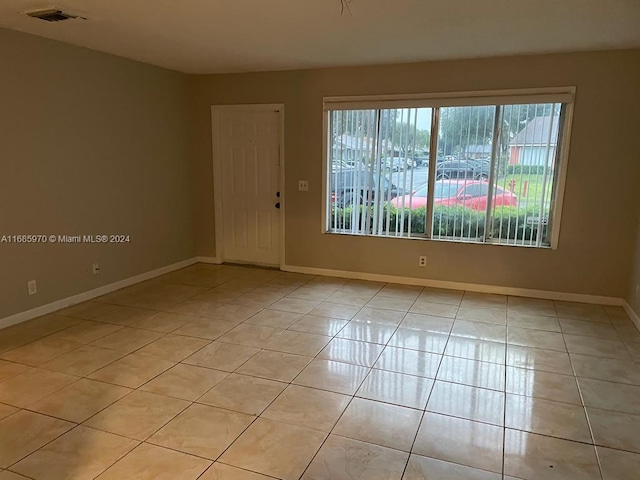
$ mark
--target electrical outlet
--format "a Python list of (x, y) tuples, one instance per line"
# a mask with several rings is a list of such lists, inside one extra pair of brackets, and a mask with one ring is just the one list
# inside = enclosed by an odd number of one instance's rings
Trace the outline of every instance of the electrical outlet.
[(427, 257), (425, 256), (419, 256), (419, 267), (426, 267), (427, 263)]
[(309, 184), (308, 180), (299, 180), (299, 184), (298, 185), (299, 191), (309, 191)]
[(95, 275), (99, 274), (100, 270), (99, 265), (98, 263), (94, 263), (92, 266), (92, 271), (93, 275)]
[(29, 295), (33, 295), (37, 293), (37, 287), (36, 280), (31, 280), (27, 282), (28, 292)]

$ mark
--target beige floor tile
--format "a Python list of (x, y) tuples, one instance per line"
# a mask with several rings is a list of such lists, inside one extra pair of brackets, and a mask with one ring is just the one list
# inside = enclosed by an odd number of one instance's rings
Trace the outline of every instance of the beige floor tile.
[(262, 308), (266, 308), (280, 299), (284, 296), (283, 294), (269, 293), (260, 293), (253, 291), (251, 292), (245, 293), (233, 300), (233, 304), (237, 304), (250, 306)]
[(590, 445), (519, 431), (507, 429), (505, 433), (505, 452), (504, 473), (519, 478), (530, 480), (597, 480), (601, 479), (594, 447)]
[(562, 334), (555, 332), (550, 332), (541, 330), (513, 327), (509, 327), (507, 333), (507, 342), (512, 345), (525, 346), (531, 347), (566, 352), (567, 348)]
[(472, 292), (466, 291), (461, 303), (461, 307), (480, 308), (506, 309), (508, 301), (508, 297), (506, 295)]
[(636, 362), (640, 362), (640, 343), (636, 342), (633, 342), (625, 341), (625, 345), (632, 359)]
[(408, 457), (407, 453), (347, 438), (330, 435), (303, 476), (301, 480), (400, 480)]
[(259, 415), (287, 386), (287, 384), (260, 378), (236, 374), (231, 374), (215, 386), (197, 401), (201, 403), (253, 415)]
[(450, 356), (485, 362), (503, 364), (505, 363), (506, 348), (504, 343), (491, 342), (469, 338), (452, 336), (451, 335), (446, 346), (445, 355)]
[(290, 330), (316, 334), (320, 335), (335, 336), (348, 322), (347, 320), (343, 320), (326, 317), (322, 317), (311, 315), (304, 315), (299, 321), (287, 328)]
[(19, 411), (20, 410), (16, 407), (0, 403), (0, 420), (9, 416)]
[(602, 472), (603, 480), (627, 480), (635, 477), (640, 469), (640, 454), (620, 451), (602, 447), (597, 447), (597, 450)]
[(130, 353), (160, 338), (163, 334), (158, 332), (126, 327), (91, 343), (92, 346), (107, 348), (124, 352)]
[(193, 401), (197, 399), (229, 375), (229, 373), (191, 365), (178, 364), (158, 376), (142, 386), (140, 389), (154, 393), (183, 399)]
[(320, 447), (327, 434), (318, 431), (277, 422), (259, 417), (220, 458), (221, 462), (263, 474), (272, 476), (286, 480), (298, 479)]
[(506, 327), (502, 325), (462, 320), (456, 320), (450, 334), (455, 336), (502, 343), (506, 343)]
[(235, 344), (259, 348), (265, 348), (271, 340), (284, 330), (245, 323), (237, 326), (233, 329), (221, 337), (219, 341)]
[(432, 353), (386, 346), (373, 368), (412, 375), (415, 375), (424, 377), (435, 378), (438, 369), (442, 359), (442, 355)]
[(150, 317), (141, 319), (129, 326), (137, 328), (149, 330), (164, 333), (169, 333), (174, 331), (186, 324), (194, 320), (194, 316), (171, 312), (160, 312)]
[[(369, 294), (361, 294), (353, 293), (342, 291), (338, 291), (330, 295), (326, 300), (326, 302), (337, 304), (359, 306), (357, 307), (362, 307), (366, 304), (371, 300), (373, 296)], [(376, 305), (369, 305), (373, 307)]]
[(142, 444), (118, 462), (97, 478), (99, 480), (121, 480), (125, 479), (146, 480), (195, 480), (211, 465), (211, 461), (149, 444)]
[(72, 306), (56, 312), (57, 315), (67, 316), (77, 318), (88, 320), (91, 320), (102, 314), (106, 313), (117, 308), (115, 305), (101, 303), (89, 301), (90, 302), (85, 302)]
[(417, 299), (419, 301), (435, 303), (440, 303), (459, 306), (463, 298), (464, 292), (460, 291), (427, 287), (425, 287)]
[(394, 310), (402, 312), (408, 312), (413, 305), (416, 300), (405, 299), (401, 298), (397, 298), (386, 296), (377, 295), (365, 304), (369, 307), (374, 308)]
[(138, 440), (143, 440), (147, 438), (187, 407), (189, 402), (178, 399), (141, 391), (134, 391), (85, 422), (86, 426), (128, 437)]
[(100, 314), (93, 319), (102, 322), (126, 326), (130, 325), (141, 319), (150, 317), (158, 312), (156, 310), (137, 308), (126, 306), (117, 306), (117, 307), (106, 312)]
[(563, 318), (594, 321), (606, 323), (611, 323), (602, 305), (595, 305), (579, 303), (556, 301), (555, 303), (558, 317)]
[(332, 433), (341, 436), (398, 450), (409, 452), (416, 434), (423, 413), (419, 410), (358, 398), (354, 398), (336, 425)]
[(604, 380), (614, 380), (620, 383), (626, 383), (636, 385), (640, 385), (640, 369), (634, 362), (630, 361), (604, 358), (585, 355), (574, 354), (570, 354), (576, 376)]
[(354, 280), (350, 280), (341, 287), (340, 290), (353, 293), (360, 294), (367, 294), (374, 295), (381, 289), (385, 286), (386, 283), (363, 280)]
[(72, 428), (75, 424), (47, 416), (23, 410), (0, 420), (0, 467), (6, 468), (18, 461)]
[(4, 471), (0, 471), (0, 480), (30, 480), (30, 479), (21, 475), (6, 470)]
[(211, 289), (199, 294), (192, 297), (186, 301), (198, 301), (222, 304), (223, 303), (227, 303), (240, 296), (243, 292), (236, 290), (226, 288), (222, 285)]
[(285, 382), (291, 382), (306, 366), (312, 359), (312, 357), (291, 354), (272, 351), (263, 350), (237, 369), (237, 373)]
[(404, 475), (402, 480), (449, 480), (453, 479), (460, 480), (501, 480), (502, 476), (494, 473), (440, 460), (415, 455), (411, 455)]
[(336, 291), (332, 288), (327, 289), (321, 288), (316, 288), (312, 287), (302, 286), (287, 295), (287, 297), (302, 299), (321, 302), (327, 299), (331, 295)]
[(363, 307), (352, 319), (356, 321), (392, 326), (396, 327), (400, 324), (405, 316), (405, 312), (402, 312), (368, 307)]
[(173, 334), (211, 340), (215, 340), (217, 339), (237, 326), (237, 323), (232, 321), (224, 321), (200, 317), (199, 316), (197, 321), (193, 321), (184, 325), (173, 332)]
[(640, 342), (640, 331), (633, 323), (629, 321), (629, 323), (621, 324), (614, 324), (614, 327), (618, 335), (619, 339), (621, 339), (625, 342), (631, 342), (636, 343)]
[(361, 322), (351, 320), (336, 336), (336, 337), (370, 343), (375, 343), (384, 345), (388, 342), (395, 331), (397, 327)]
[(373, 369), (369, 374), (361, 386), (356, 395), (363, 398), (379, 401), (412, 408), (423, 409), (426, 407), (427, 400), (433, 386), (434, 381), (430, 379), (418, 376), (408, 375), (383, 370)]
[(257, 348), (237, 345), (215, 341), (184, 360), (183, 363), (189, 364), (231, 372), (235, 370), (251, 358), (261, 350)]
[(458, 311), (458, 306), (440, 303), (425, 302), (421, 301), (416, 301), (410, 309), (409, 311), (412, 313), (436, 316), (438, 317), (455, 318)]
[(90, 321), (86, 321), (82, 323), (61, 331), (51, 336), (51, 338), (55, 338), (63, 341), (74, 342), (82, 344), (88, 344), (105, 336), (124, 328), (123, 326), (99, 322)]
[(626, 360), (631, 360), (629, 354), (622, 341), (576, 335), (571, 335), (565, 334), (564, 337), (566, 341), (568, 351), (571, 353), (589, 355), (607, 358)]
[(534, 315), (557, 317), (557, 313), (554, 302), (551, 300), (522, 297), (516, 297), (512, 296), (508, 298), (508, 310), (513, 312)]
[(246, 323), (280, 329), (286, 329), (302, 318), (302, 314), (275, 310), (265, 309), (248, 319)]
[(61, 316), (57, 314), (50, 314), (35, 319), (24, 322), (16, 326), (21, 333), (25, 334), (35, 334), (41, 337), (52, 334), (78, 324), (82, 323), (82, 319)]
[(267, 477), (263, 475), (252, 472), (220, 463), (215, 463), (197, 480), (271, 480), (273, 477)]
[(498, 473), (502, 473), (503, 438), (503, 428), (493, 425), (427, 412), (424, 416), (412, 451), (413, 453), (473, 467)]
[(211, 342), (209, 340), (178, 335), (172, 334), (162, 337), (139, 350), (138, 353), (152, 355), (162, 359), (177, 362), (181, 361), (207, 345)]
[(84, 427), (78, 426), (13, 466), (13, 470), (38, 480), (93, 479), (138, 445), (137, 441), (108, 433)]
[(51, 337), (46, 337), (18, 348), (4, 353), (0, 357), (1, 359), (30, 366), (38, 366), (75, 349), (80, 348), (78, 343), (58, 339)]
[(555, 373), (573, 375), (573, 371), (569, 356), (566, 352), (561, 352), (549, 350), (518, 346), (511, 345), (507, 345), (507, 355), (506, 364), (510, 366), (550, 372)]
[(507, 367), (506, 379), (507, 381), (506, 392), (509, 393), (580, 405), (582, 404), (575, 377), (568, 375), (563, 375), (536, 370), (524, 369), (512, 367)]
[(436, 381), (427, 405), (427, 411), (502, 426), (504, 422), (504, 405), (505, 395), (501, 392), (445, 382)]
[(508, 394), (506, 400), (505, 426), (509, 428), (576, 441), (587, 443), (591, 443), (591, 435), (583, 407), (581, 406), (535, 398)]
[(320, 358), (371, 367), (376, 361), (384, 348), (384, 345), (363, 342), (339, 338), (335, 338), (319, 353), (318, 358)]
[(429, 315), (424, 315), (412, 313), (408, 313), (404, 318), (402, 322), (399, 326), (401, 328), (419, 330), (436, 333), (449, 334), (454, 322), (452, 318), (437, 317)]
[(20, 374), (27, 372), (31, 367), (24, 365), (6, 361), (0, 360), (0, 383), (5, 381)]
[(448, 335), (426, 331), (422, 331), (402, 328), (399, 328), (389, 341), (388, 345), (398, 347), (441, 354), (444, 352), (448, 339)]
[(85, 345), (42, 365), (41, 368), (79, 376), (86, 376), (107, 365), (125, 356), (126, 353), (119, 351)]
[(465, 307), (464, 304), (459, 309), (456, 318), (458, 320), (471, 321), (475, 322), (502, 325), (502, 326), (506, 325), (506, 319), (507, 317), (506, 310), (487, 308)]
[(96, 380), (132, 388), (137, 388), (173, 366), (175, 363), (149, 355), (140, 353), (132, 353), (93, 373), (88, 377)]
[(327, 344), (332, 338), (327, 336), (306, 333), (296, 331), (286, 330), (281, 332), (276, 336), (271, 339), (265, 348), (269, 350), (273, 350), (281, 352), (300, 355), (313, 356), (317, 355)]
[(584, 405), (586, 406), (632, 414), (635, 415), (640, 415), (640, 404), (637, 399), (640, 398), (640, 386), (635, 386), (618, 383), (607, 382), (598, 380), (582, 378), (578, 378), (579, 387), (583, 397)]
[(423, 291), (423, 287), (419, 286), (412, 285), (396, 284), (389, 283), (377, 292), (377, 296), (385, 296), (389, 297), (406, 299), (415, 301)]
[(351, 400), (349, 396), (321, 390), (293, 385), (290, 385), (263, 413), (260, 417), (300, 426), (329, 433)]
[(640, 430), (640, 416), (591, 408), (587, 408), (587, 413), (596, 445), (640, 453), (640, 438), (638, 434)]
[(233, 322), (238, 324), (248, 319), (262, 310), (262, 307), (249, 305), (231, 304), (222, 304), (212, 312), (211, 318), (218, 321)]
[(218, 302), (189, 299), (167, 308), (166, 310), (172, 312), (201, 317), (212, 318), (214, 312), (222, 303)]
[(98, 412), (131, 392), (131, 389), (87, 379), (82, 379), (44, 398), (30, 407), (34, 411), (77, 423), (81, 423)]
[(255, 417), (246, 414), (225, 410), (204, 405), (195, 404), (189, 407), (152, 436), (148, 442), (183, 452), (214, 460), (220, 456), (226, 449), (253, 421)]
[(561, 332), (560, 324), (557, 318), (552, 316), (537, 315), (535, 314), (523, 313), (509, 309), (507, 315), (507, 325), (510, 327), (529, 328), (557, 332)]
[(619, 340), (618, 334), (615, 328), (610, 324), (599, 323), (581, 320), (565, 319), (559, 319), (563, 334), (568, 334), (586, 336), (614, 340)]
[(22, 408), (32, 405), (41, 399), (54, 392), (78, 380), (78, 377), (36, 368), (34, 368), (24, 373), (16, 376), (2, 383), (0, 390), (0, 402)]
[(314, 359), (293, 381), (294, 384), (326, 390), (353, 396), (364, 380), (370, 369), (358, 365), (332, 361), (323, 359)]
[(308, 313), (312, 315), (347, 320), (351, 320), (362, 307), (352, 305), (336, 304), (335, 303), (323, 302), (314, 308)]
[(315, 307), (319, 304), (319, 301), (307, 300), (296, 298), (285, 297), (272, 304), (269, 308), (273, 310), (277, 310), (301, 314), (307, 314)]
[(444, 381), (500, 391), (504, 391), (505, 387), (505, 366), (493, 363), (483, 362), (462, 358), (445, 356), (442, 361), (436, 379)]

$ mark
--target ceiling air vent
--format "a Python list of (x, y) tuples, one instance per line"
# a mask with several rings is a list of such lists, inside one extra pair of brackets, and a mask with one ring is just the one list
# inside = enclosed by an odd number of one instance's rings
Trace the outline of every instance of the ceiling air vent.
[(57, 9), (46, 9), (42, 10), (27, 12), (26, 13), (28, 16), (49, 22), (56, 22), (63, 21), (76, 18), (76, 16), (69, 14)]

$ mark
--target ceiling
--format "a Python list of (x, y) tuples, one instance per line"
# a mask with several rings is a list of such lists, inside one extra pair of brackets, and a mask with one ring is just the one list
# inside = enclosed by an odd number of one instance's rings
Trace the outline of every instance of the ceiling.
[[(640, 47), (640, 0), (352, 0), (342, 14), (340, 0), (0, 0), (0, 26), (70, 43), (188, 73), (213, 73), (295, 69), (333, 66), (362, 65), (552, 52)], [(55, 23), (30, 18), (22, 13), (26, 10), (53, 6), (87, 18)]]

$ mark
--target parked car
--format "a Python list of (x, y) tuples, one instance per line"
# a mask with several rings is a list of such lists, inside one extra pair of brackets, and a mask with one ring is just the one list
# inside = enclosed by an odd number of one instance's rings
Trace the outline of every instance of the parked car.
[(454, 161), (445, 161), (438, 164), (436, 168), (436, 180), (453, 179), (466, 179), (485, 180), (489, 179), (490, 167), (483, 162), (478, 162), (471, 160), (456, 160)]
[(332, 172), (331, 192), (332, 198), (332, 203), (344, 208), (355, 203), (364, 204), (373, 201), (380, 196), (384, 201), (394, 199), (398, 194), (398, 188), (387, 177), (384, 173), (362, 169), (351, 169), (347, 170), (337, 171)]
[[(479, 211), (486, 210), (488, 199), (489, 185), (487, 181), (467, 180), (441, 180), (434, 183), (434, 205), (462, 206)], [(414, 209), (426, 206), (427, 202), (427, 184), (410, 195), (399, 196), (391, 200), (391, 204), (398, 208), (409, 208)], [(493, 205), (517, 207), (518, 199), (513, 193), (495, 185), (495, 194), (493, 198)]]

